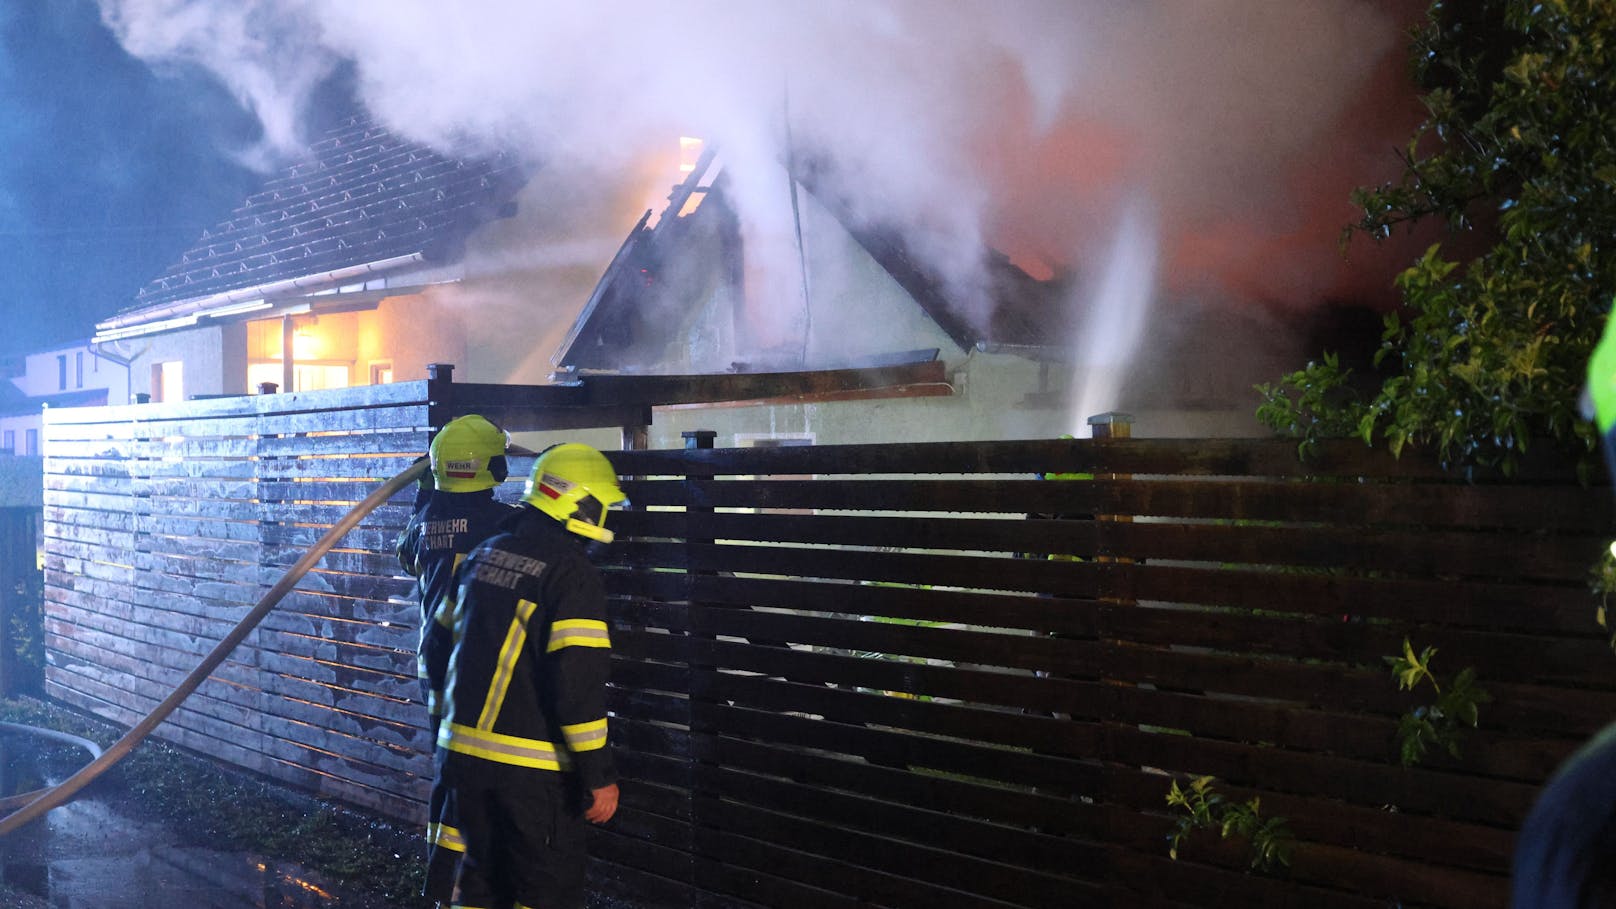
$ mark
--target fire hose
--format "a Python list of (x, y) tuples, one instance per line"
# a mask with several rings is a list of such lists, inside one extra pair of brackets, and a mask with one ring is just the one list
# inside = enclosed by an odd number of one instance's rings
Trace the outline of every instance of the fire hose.
[(7, 799), (0, 809), (27, 800), (22, 808), (0, 819), (0, 838), (68, 801), (92, 781), (125, 757), (198, 688), (278, 603), (337, 542), (372, 511), (422, 476), (429, 467), (423, 458), (383, 484), (356, 505), (324, 534), (281, 578), (168, 696), (116, 742), (71, 776), (55, 786)]

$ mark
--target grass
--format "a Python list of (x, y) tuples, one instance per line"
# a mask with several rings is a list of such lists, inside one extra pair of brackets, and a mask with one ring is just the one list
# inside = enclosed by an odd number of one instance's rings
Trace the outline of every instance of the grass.
[[(115, 806), (128, 808), (130, 813), (167, 822), (189, 844), (220, 850), (245, 851), (296, 864), (341, 883), (343, 888), (380, 899), (399, 909), (431, 909), (435, 904), (419, 895), (424, 879), (424, 842), (418, 833), (336, 805), (292, 792), (241, 771), (232, 770), (171, 745), (148, 739), (96, 784)], [(107, 747), (122, 731), (94, 718), (31, 699), (0, 701), (0, 720), (75, 733)]]

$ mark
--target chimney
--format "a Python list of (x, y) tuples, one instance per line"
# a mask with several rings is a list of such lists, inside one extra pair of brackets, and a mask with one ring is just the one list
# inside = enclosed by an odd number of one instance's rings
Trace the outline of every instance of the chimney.
[(1114, 411), (1089, 416), (1086, 421), (1091, 429), (1091, 438), (1096, 439), (1131, 438), (1131, 428), (1134, 418), (1132, 414)]
[(712, 430), (699, 429), (680, 432), (686, 449), (712, 449), (717, 433)]

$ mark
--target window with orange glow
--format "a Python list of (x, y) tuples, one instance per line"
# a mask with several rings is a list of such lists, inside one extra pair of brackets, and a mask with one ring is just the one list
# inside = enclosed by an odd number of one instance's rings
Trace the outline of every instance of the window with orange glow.
[[(350, 368), (345, 365), (293, 364), (293, 389), (280, 388), (281, 391), (304, 391), (348, 387), (350, 383)], [(283, 383), (284, 373), (282, 364), (277, 361), (249, 363), (247, 374), (248, 388), (256, 388), (262, 383), (271, 382), (279, 386)]]

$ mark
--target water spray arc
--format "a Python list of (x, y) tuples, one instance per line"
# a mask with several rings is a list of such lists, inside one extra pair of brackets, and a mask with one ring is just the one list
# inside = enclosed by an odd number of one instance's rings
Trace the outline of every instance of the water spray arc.
[(279, 602), (336, 543), (374, 510), (424, 475), (429, 466), (424, 458), (382, 484), (332, 526), (281, 578), (213, 649), (191, 673), (155, 708), (116, 742), (63, 782), (53, 787), (7, 800), (6, 805), (29, 799), (24, 806), (0, 820), (0, 838), (68, 801), (92, 781), (125, 757), (196, 690)]
[(1128, 373), (1143, 338), (1155, 290), (1159, 252), (1159, 239), (1153, 211), (1143, 199), (1136, 199), (1123, 209), (1116, 235), (1104, 261), (1104, 269), (1092, 290), (1075, 348), (1078, 352), (1073, 384), (1073, 408), (1067, 421), (1075, 435), (1087, 416), (1117, 409)]

